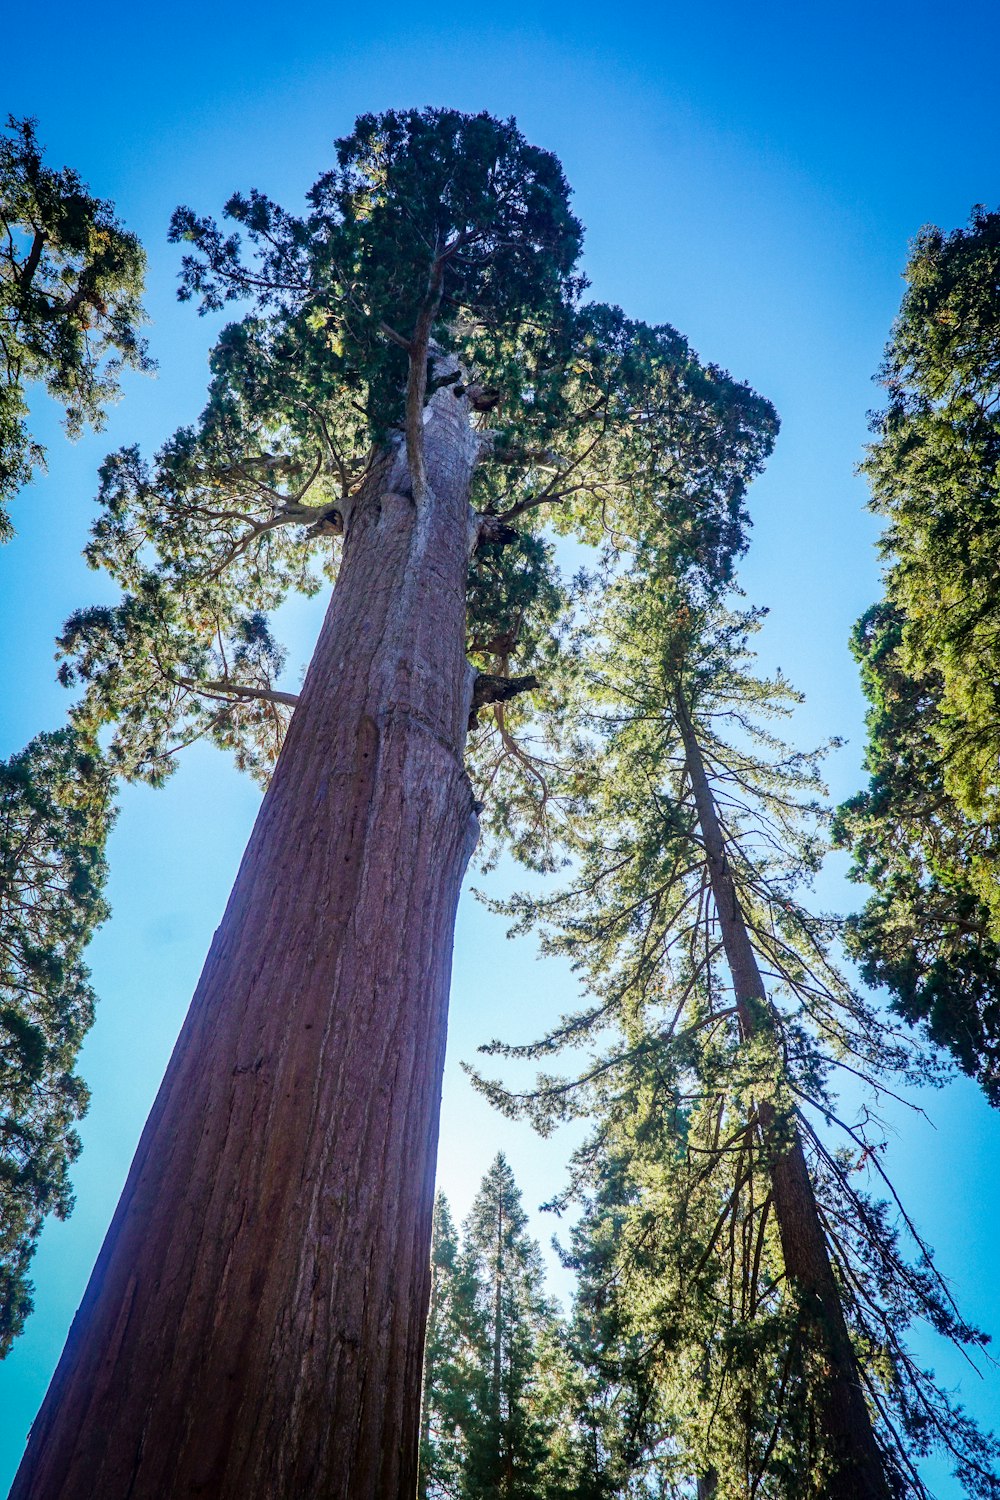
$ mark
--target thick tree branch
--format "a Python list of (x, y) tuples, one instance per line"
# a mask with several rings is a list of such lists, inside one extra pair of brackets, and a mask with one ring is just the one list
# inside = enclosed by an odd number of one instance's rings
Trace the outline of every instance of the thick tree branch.
[(410, 341), (384, 321), (380, 321), (379, 326), (380, 331), (388, 338), (408, 353), (411, 351), (412, 346)]
[(491, 674), (479, 673), (476, 678), (473, 691), (469, 724), (470, 729), (478, 726), (478, 709), (491, 703), (504, 703), (523, 692), (538, 688), (540, 684), (536, 676), (503, 677)]
[(26, 291), (30, 286), (41, 259), (46, 237), (41, 230), (36, 230), (29, 253), (26, 258), (20, 274), (20, 281), (22, 290)]
[(486, 513), (479, 516), (475, 545), (490, 544), (504, 546), (516, 541), (520, 535), (518, 531), (509, 525), (501, 517)]
[(274, 689), (268, 689), (233, 683), (227, 679), (202, 681), (185, 677), (176, 677), (178, 684), (202, 695), (214, 698), (239, 699), (248, 699), (284, 705), (294, 708), (299, 700), (297, 695)]

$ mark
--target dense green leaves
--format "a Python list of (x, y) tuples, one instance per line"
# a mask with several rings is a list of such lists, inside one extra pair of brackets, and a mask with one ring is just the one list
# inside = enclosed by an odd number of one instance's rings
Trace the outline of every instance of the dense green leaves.
[(52, 1211), (63, 1218), (73, 1204), (67, 1170), (80, 1149), (74, 1123), (87, 1108), (87, 1088), (73, 1070), (79, 1048), (93, 1017), (94, 998), (81, 956), (92, 932), (107, 914), (101, 893), (105, 874), (103, 852), (111, 817), (108, 778), (99, 761), (68, 731), (36, 737), (23, 752), (0, 764), (0, 1356), (6, 1353), (32, 1307), (27, 1272), (44, 1216)]
[(834, 831), (839, 842), (852, 845), (855, 861), (853, 874), (873, 888), (865, 907), (847, 923), (846, 939), (868, 983), (887, 986), (899, 1011), (911, 1021), (924, 1023), (932, 1039), (949, 1050), (966, 1072), (978, 1078), (991, 1103), (1000, 1103), (1000, 934), (983, 887), (996, 860), (990, 828), (963, 813), (946, 789), (937, 729), (942, 685), (938, 674), (912, 675), (902, 664), (902, 620), (898, 609), (886, 602), (872, 608), (855, 628), (854, 645), (870, 705), (866, 765), (871, 774), (870, 786), (839, 809)]
[(140, 302), (146, 260), (138, 241), (118, 223), (111, 204), (93, 197), (73, 170), (46, 167), (32, 121), (10, 118), (0, 141), (0, 389), (0, 541), (12, 532), (4, 506), (44, 460), (44, 450), (32, 439), (27, 425), (29, 388), (37, 381), (64, 407), (67, 432), (76, 437), (85, 422), (100, 427), (106, 405), (118, 396), (118, 378), (123, 367), (149, 369), (145, 344), (136, 331), (144, 320)]
[(876, 437), (865, 463), (874, 509), (884, 516), (885, 599), (861, 621), (854, 639), (870, 709), (867, 760), (871, 786), (841, 809), (837, 836), (855, 852), (856, 874), (876, 890), (851, 927), (851, 944), (869, 979), (888, 985), (902, 1014), (923, 1022), (998, 1102), (997, 1052), (1000, 1035), (997, 980), (1000, 945), (1000, 886), (996, 836), (1000, 827), (1000, 695), (1000, 576), (996, 570), (1000, 530), (1000, 215), (978, 209), (966, 231), (922, 230), (906, 270), (907, 288), (880, 374), (889, 402), (874, 420)]
[[(495, 453), (521, 499), (559, 409), (573, 303), (581, 282), (573, 273), (580, 235), (556, 159), (528, 145), (512, 125), (442, 110), (363, 119), (338, 149), (339, 166), (315, 184), (306, 217), (296, 219), (257, 194), (232, 199), (226, 209), (247, 234), (252, 258), (245, 263), (239, 236), (224, 237), (212, 222), (179, 210), (173, 234), (196, 247), (185, 259), (183, 295), (199, 295), (206, 307), (249, 296), (257, 306), (243, 321), (223, 330), (213, 354), (209, 405), (196, 427), (181, 430), (148, 466), (133, 449), (112, 456), (102, 470), (101, 513), (88, 555), (127, 591), (119, 609), (75, 616), (63, 638), (67, 679), (87, 684), (84, 723), (117, 722), (113, 754), (123, 772), (158, 779), (177, 745), (202, 732), (233, 746), (244, 763), (265, 775), (281, 737), (283, 702), (256, 656), (239, 651), (250, 618), (260, 639), (264, 618), (293, 590), (312, 592), (336, 569), (332, 548), (363, 485), (374, 482), (401, 439), (417, 456), (420, 407), (434, 390), (446, 348), (461, 354), (465, 379), (477, 379), (473, 405), (500, 410), (503, 427), (482, 433), (483, 457)], [(499, 632), (507, 641), (492, 654), (507, 660), (517, 646), (512, 634), (535, 596), (545, 617), (552, 609), (544, 554), (528, 540), (507, 569), (481, 569), (475, 592), (482, 605), (477, 657)], [(523, 575), (512, 600), (496, 599), (512, 570)], [(219, 708), (219, 696), (237, 701), (229, 715)]]

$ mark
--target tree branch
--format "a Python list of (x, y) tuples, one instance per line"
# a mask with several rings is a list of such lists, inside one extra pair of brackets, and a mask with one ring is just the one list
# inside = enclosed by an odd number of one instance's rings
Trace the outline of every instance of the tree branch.
[(478, 726), (478, 710), (489, 703), (503, 703), (523, 692), (538, 688), (540, 684), (536, 676), (504, 677), (490, 674), (479, 673), (476, 678), (473, 690), (469, 723), (470, 730)]
[(203, 695), (217, 699), (224, 698), (249, 699), (284, 705), (294, 708), (299, 700), (298, 695), (274, 689), (257, 688), (252, 686), (233, 683), (227, 679), (201, 681), (185, 677), (178, 677), (173, 679), (182, 686)]

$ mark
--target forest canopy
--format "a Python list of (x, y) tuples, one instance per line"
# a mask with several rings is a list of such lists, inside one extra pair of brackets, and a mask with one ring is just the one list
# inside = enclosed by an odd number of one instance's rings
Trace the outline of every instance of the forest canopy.
[[(221, 219), (182, 205), (169, 226), (181, 256), (179, 298), (214, 320), (207, 401), (152, 453), (129, 441), (103, 460), (86, 561), (105, 576), (97, 601), (75, 609), (57, 639), (69, 721), (0, 765), (0, 1285), (4, 1352), (31, 1309), (27, 1269), (46, 1213), (67, 1214), (87, 1088), (72, 1070), (95, 1005), (82, 953), (100, 921), (116, 792), (129, 782), (161, 787), (194, 741), (226, 750), (264, 791), (259, 816), (80, 1314), (33, 1430), (11, 1500), (148, 1500), (209, 1490), (221, 1500), (375, 1497), (924, 1500), (928, 1457), (945, 1460), (968, 1496), (999, 1497), (998, 1448), (923, 1358), (927, 1331), (979, 1368), (990, 1339), (966, 1317), (890, 1170), (885, 1116), (942, 1076), (942, 1043), (994, 1098), (996, 916), (992, 518), (1000, 217), (977, 209), (968, 231), (920, 233), (881, 377), (889, 397), (864, 466), (885, 530), (886, 590), (854, 637), (870, 701), (869, 788), (839, 809), (831, 828), (875, 893), (846, 925), (810, 895), (832, 837), (821, 762), (774, 732), (802, 700), (783, 674), (759, 667), (753, 645), (767, 612), (740, 593), (753, 486), (779, 439), (775, 407), (676, 331), (589, 297), (580, 225), (560, 162), (507, 119), (436, 108), (360, 116), (296, 212), (256, 188), (232, 194)], [(45, 167), (31, 122), (11, 122), (3, 150), (8, 420), (0, 433), (7, 496), (42, 459), (29, 433), (26, 391), (39, 380), (64, 404), (69, 432), (100, 422), (124, 366), (150, 367), (139, 329), (144, 251), (71, 171)], [(456, 905), (479, 839), (484, 869), (513, 855), (530, 885), (491, 907), (573, 966), (580, 1004), (527, 1039), (485, 1034), (473, 1085), (503, 1115), (547, 1135), (571, 1119), (581, 1133), (548, 1207), (573, 1216), (558, 1253), (576, 1288), (565, 1315), (550, 1298), (510, 1162), (497, 1154), (460, 1231), (433, 1188)], [(289, 601), (323, 592), (330, 602), (304, 682), (294, 691), (279, 630)], [(888, 1007), (844, 968), (842, 942), (868, 984), (890, 987)]]

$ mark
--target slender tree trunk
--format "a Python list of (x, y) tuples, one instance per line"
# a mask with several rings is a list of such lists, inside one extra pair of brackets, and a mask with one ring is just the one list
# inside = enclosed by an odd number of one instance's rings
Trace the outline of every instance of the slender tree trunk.
[[(890, 1492), (872, 1424), (799, 1133), (793, 1119), (779, 1119), (773, 1106), (763, 1102), (757, 1109), (764, 1138), (773, 1140), (778, 1127), (791, 1144), (769, 1162), (771, 1189), (786, 1273), (803, 1301), (815, 1334), (825, 1346), (826, 1379), (818, 1414), (835, 1469), (825, 1477), (823, 1493), (827, 1500), (890, 1500)], [(733, 983), (741, 1035), (747, 1039), (766, 1030), (773, 1034), (772, 1013), (726, 855), (725, 842), (699, 744), (683, 692), (677, 688), (675, 704), (725, 952)]]
[(497, 1219), (497, 1245), (494, 1296), (493, 1358), (491, 1390), (497, 1446), (497, 1475), (503, 1474), (503, 1462), (506, 1440), (501, 1410), (502, 1340), (502, 1302), (504, 1261), (503, 1252), (503, 1198), (502, 1191), (498, 1194)]
[(347, 518), (342, 568), (304, 689), (182, 1033), (143, 1135), (126, 1187), (11, 1494), (19, 1500), (410, 1500), (416, 1485), (422, 1346), (428, 1296), (433, 1186), (454, 920), (459, 888), (478, 829), (462, 756), (473, 682), (464, 654), (466, 577), (473, 530), (467, 495), (476, 449), (465, 402), (446, 387), (432, 398), (424, 427), (428, 493), (414, 506), (404, 447), (393, 448)]

